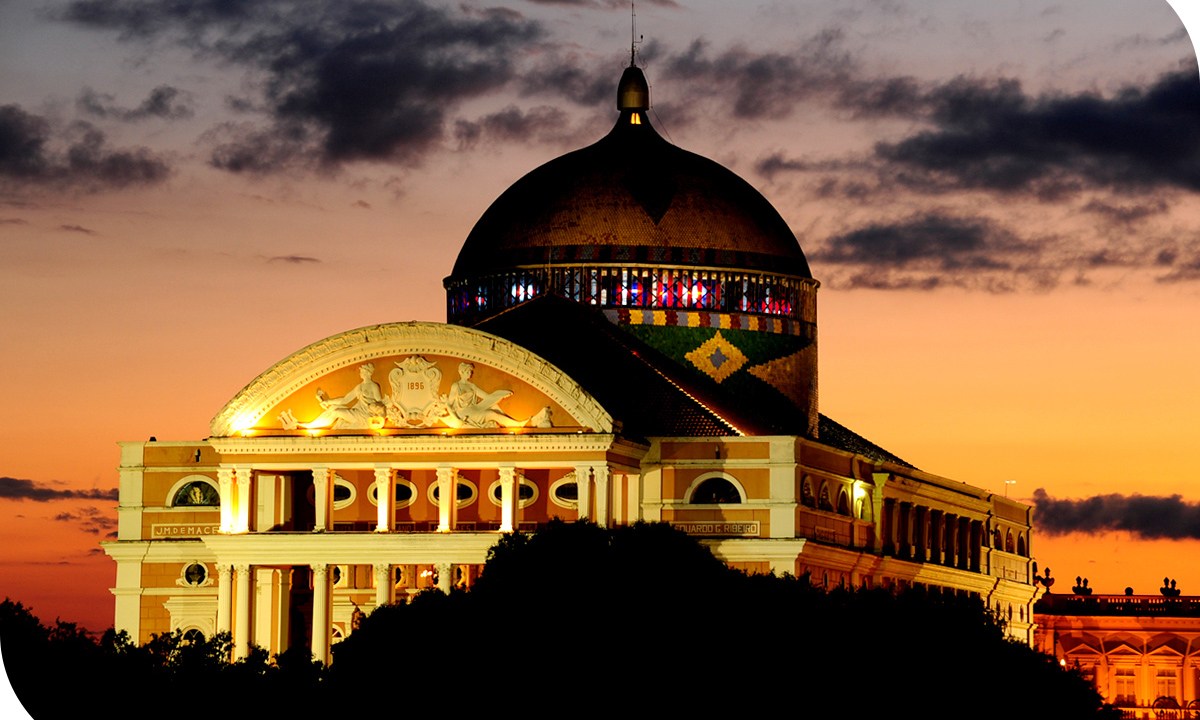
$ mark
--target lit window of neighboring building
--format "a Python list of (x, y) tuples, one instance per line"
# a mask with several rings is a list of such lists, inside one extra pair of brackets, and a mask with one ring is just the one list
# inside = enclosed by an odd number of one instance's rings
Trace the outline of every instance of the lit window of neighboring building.
[(1118, 706), (1136, 706), (1136, 679), (1135, 670), (1131, 668), (1117, 668), (1114, 673), (1114, 704)]
[(1159, 669), (1156, 674), (1156, 687), (1155, 696), (1159, 698), (1164, 697), (1177, 698), (1177, 672), (1173, 669)]

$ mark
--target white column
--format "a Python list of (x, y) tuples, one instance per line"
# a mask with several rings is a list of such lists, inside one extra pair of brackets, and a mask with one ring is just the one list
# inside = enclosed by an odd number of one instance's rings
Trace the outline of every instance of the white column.
[(232, 598), (233, 566), (220, 563), (217, 565), (218, 575), (218, 599), (216, 629), (217, 633), (229, 633), (232, 628)]
[(234, 471), (232, 467), (220, 467), (217, 472), (220, 502), (220, 533), (233, 533), (234, 523), (234, 504), (233, 479)]
[(643, 515), (641, 501), (641, 476), (638, 474), (627, 474), (625, 480), (627, 489), (625, 494), (626, 500), (626, 506), (625, 523), (630, 524), (643, 519)]
[(233, 533), (249, 533), (249, 519), (251, 503), (251, 481), (252, 471), (249, 466), (239, 466), (235, 468), (236, 474), (237, 500), (235, 509)]
[(254, 581), (252, 607), (254, 619), (251, 637), (251, 642), (268, 650), (273, 654), (281, 652), (278, 641), (272, 638), (272, 613), (275, 605), (272, 601), (272, 595), (275, 587), (274, 578), (277, 572), (274, 568), (258, 567), (253, 572)]
[(390, 467), (376, 467), (374, 471), (377, 503), (377, 523), (376, 532), (388, 532), (392, 529), (393, 515), (392, 486), (392, 471)]
[(578, 491), (578, 520), (586, 520), (592, 518), (591, 502), (591, 487), (590, 476), (591, 470), (590, 466), (584, 465), (580, 465), (575, 467), (575, 472)]
[(499, 471), (501, 486), (501, 515), (500, 532), (513, 532), (517, 528), (518, 522), (517, 518), (519, 507), (519, 490), (515, 467), (500, 467)]
[(236, 599), (234, 633), (234, 659), (239, 660), (247, 657), (249, 653), (249, 643), (251, 634), (250, 609), (251, 585), (250, 565), (240, 564), (236, 566)]
[(455, 485), (455, 472), (454, 468), (440, 467), (436, 469), (439, 497), (439, 532), (449, 532), (453, 530), (456, 524), (457, 512), (457, 489)]
[(435, 564), (438, 575), (436, 588), (444, 593), (448, 594), (453, 584), (453, 574), (454, 566), (449, 563), (439, 563)]
[(375, 605), (377, 607), (393, 602), (393, 594), (394, 584), (392, 580), (392, 567), (390, 564), (382, 563), (373, 565), (375, 586), (376, 586)]
[(325, 532), (329, 526), (332, 491), (332, 474), (329, 468), (323, 467), (313, 467), (315, 516), (314, 532)]
[(608, 465), (598, 465), (592, 467), (595, 490), (595, 508), (594, 519), (596, 523), (602, 527), (610, 526), (609, 490), (610, 471)]
[(625, 484), (625, 475), (614, 473), (610, 477), (609, 487), (610, 491), (610, 526), (625, 524), (630, 524), (623, 496)]
[(328, 566), (323, 564), (312, 565), (313, 589), (312, 635), (311, 651), (314, 659), (324, 664), (328, 664), (329, 659), (330, 633), (331, 629), (329, 616), (330, 610), (330, 591)]
[(283, 568), (278, 572), (279, 582), (277, 606), (278, 610), (276, 623), (278, 652), (286, 651), (290, 646), (290, 633), (291, 577), (292, 571), (288, 568)]

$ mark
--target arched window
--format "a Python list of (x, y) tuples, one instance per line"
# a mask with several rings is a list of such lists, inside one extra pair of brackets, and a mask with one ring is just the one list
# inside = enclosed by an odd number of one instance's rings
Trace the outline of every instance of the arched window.
[(831, 493), (828, 483), (823, 483), (818, 496), (818, 505), (819, 509), (832, 512), (834, 509)]
[(1014, 552), (1014, 546), (1013, 535), (1010, 530), (1006, 535), (1005, 544), (1005, 551), (1010, 553)]
[(801, 485), (801, 504), (808, 507), (816, 507), (817, 504), (811, 477), (805, 476)]
[(993, 547), (998, 550), (1003, 549), (1003, 545), (1002, 534), (1000, 528), (996, 527), (993, 532)]
[(732, 476), (722, 472), (712, 472), (701, 475), (693, 481), (684, 494), (684, 502), (690, 504), (737, 504), (746, 502), (746, 494), (744, 489), (738, 481)]
[(690, 499), (690, 504), (736, 504), (741, 502), (741, 498), (736, 487), (727, 479), (720, 477), (711, 477), (701, 482), (692, 493)]
[(837, 513), (843, 515), (850, 515), (849, 502), (849, 496), (844, 488), (838, 493)]
[(1027, 551), (1025, 538), (1023, 534), (1019, 534), (1017, 538), (1017, 554), (1021, 556), (1027, 556)]
[(210, 479), (199, 476), (193, 476), (185, 479), (173, 492), (170, 503), (172, 507), (218, 507), (220, 503), (219, 492), (217, 488)]

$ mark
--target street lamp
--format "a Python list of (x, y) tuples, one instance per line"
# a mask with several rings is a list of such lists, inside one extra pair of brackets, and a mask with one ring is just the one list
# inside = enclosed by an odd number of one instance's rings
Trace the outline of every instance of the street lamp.
[(1009, 486), (1016, 484), (1016, 480), (1004, 480), (1005, 488), (1005, 498), (1008, 498)]

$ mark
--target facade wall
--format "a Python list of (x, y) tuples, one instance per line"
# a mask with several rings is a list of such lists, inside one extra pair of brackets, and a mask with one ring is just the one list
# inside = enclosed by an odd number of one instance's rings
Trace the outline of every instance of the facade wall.
[[(801, 575), (822, 586), (923, 587), (976, 596), (1007, 619), (1011, 635), (1031, 640), (1030, 508), (900, 464), (876, 461), (796, 436), (623, 438), (604, 409), (562, 371), (499, 338), (460, 328), (414, 323), (352, 331), (306, 348), (262, 374), (216, 416), (209, 441), (122, 443), (118, 541), (104, 545), (117, 564), (115, 624), (140, 640), (167, 631), (230, 632), (239, 655), (256, 642), (275, 654), (300, 643), (327, 660), (331, 643), (353, 632), (353, 617), (379, 604), (402, 600), (423, 589), (471, 586), (500, 532), (532, 530), (551, 519), (589, 520), (604, 526), (661, 520), (701, 539), (723, 561), (746, 571)], [(378, 376), (393, 386), (386, 414), (379, 398), (367, 408), (329, 399), (323, 388), (353, 388), (356, 393), (378, 394)], [(477, 404), (452, 417), (437, 392), (472, 380), (494, 393), (472, 385)], [(511, 397), (527, 422), (490, 411)], [(540, 405), (565, 418), (565, 427), (532, 413)], [(458, 384), (446, 385), (455, 366), (462, 372)]]
[(1064, 666), (1077, 669), (1092, 682), (1105, 701), (1119, 706), (1127, 717), (1151, 718), (1172, 707), (1200, 710), (1200, 598), (1152, 596), (1088, 596), (1046, 595), (1038, 603), (1035, 616), (1037, 627), (1036, 648), (1058, 658)]

